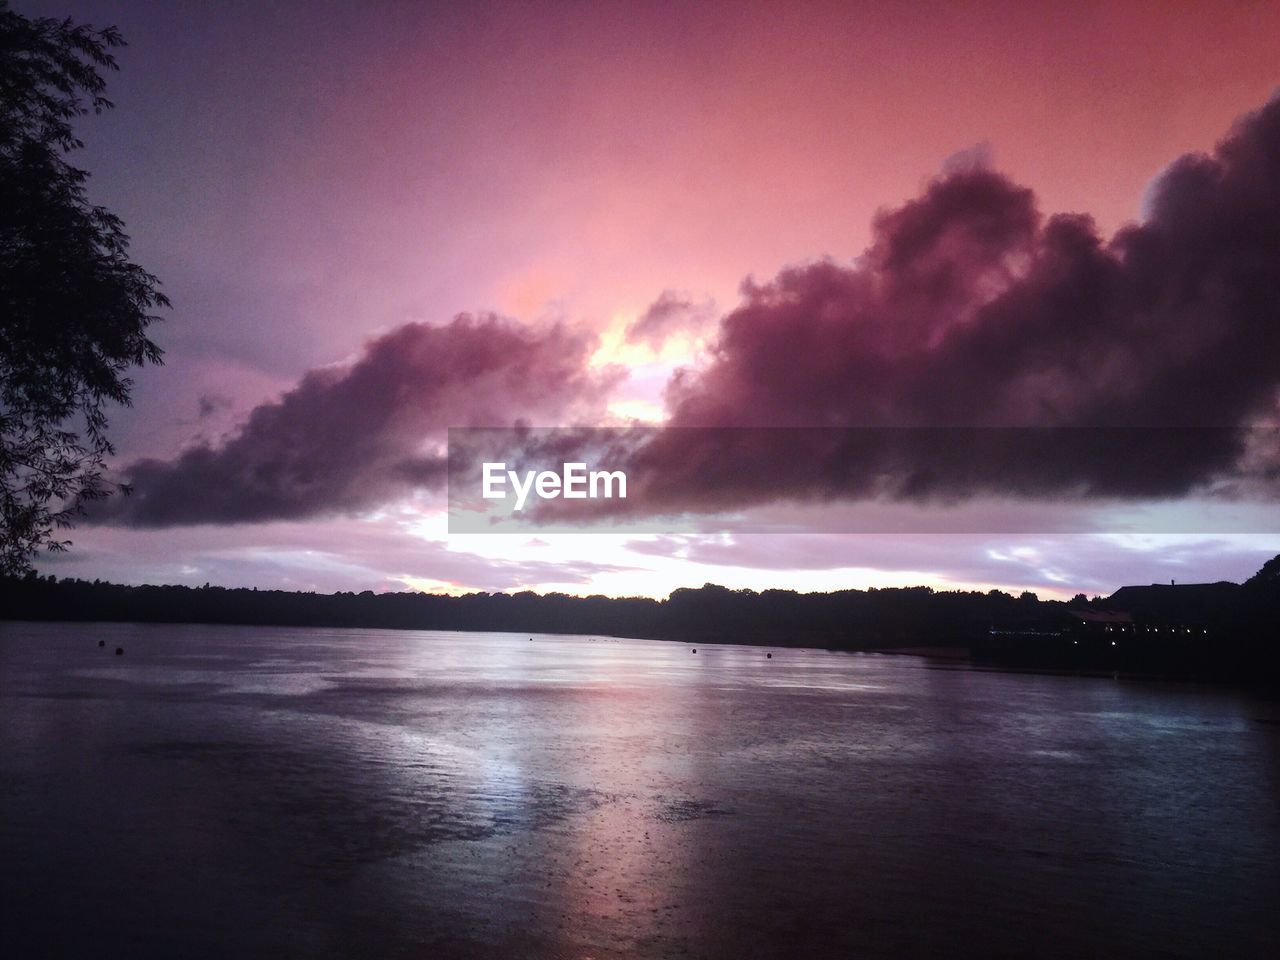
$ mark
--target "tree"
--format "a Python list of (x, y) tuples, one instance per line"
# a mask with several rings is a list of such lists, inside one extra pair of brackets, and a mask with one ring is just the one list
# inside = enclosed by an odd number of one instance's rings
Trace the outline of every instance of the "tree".
[(106, 435), (108, 404), (128, 405), (132, 383), (125, 374), (132, 366), (160, 362), (160, 349), (144, 334), (157, 309), (168, 306), (155, 277), (131, 262), (121, 219), (87, 200), (87, 172), (70, 164), (67, 156), (83, 145), (71, 128), (75, 118), (109, 109), (102, 72), (118, 69), (110, 50), (125, 43), (114, 27), (100, 30), (66, 20), (24, 18), (0, 0), (0, 574), (24, 572), (41, 546), (57, 551), (67, 547), (53, 531), (70, 526), (88, 501), (107, 496), (114, 487), (104, 478), (104, 462), (114, 451)]
[(1280, 555), (1268, 560), (1245, 584), (1258, 586), (1280, 584)]

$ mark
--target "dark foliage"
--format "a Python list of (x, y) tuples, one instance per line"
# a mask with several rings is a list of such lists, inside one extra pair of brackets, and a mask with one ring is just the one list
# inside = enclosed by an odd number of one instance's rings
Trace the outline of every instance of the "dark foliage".
[(128, 260), (128, 240), (119, 217), (87, 200), (87, 172), (68, 163), (67, 156), (82, 145), (71, 126), (77, 117), (109, 109), (102, 72), (117, 69), (110, 51), (124, 43), (117, 31), (44, 18), (24, 18), (0, 0), (0, 573), (24, 571), (41, 544), (55, 550), (66, 548), (53, 531), (69, 526), (86, 502), (107, 496), (111, 488), (103, 476), (103, 460), (113, 452), (106, 435), (108, 403), (128, 404), (131, 382), (124, 374), (131, 366), (160, 361), (160, 349), (144, 335), (156, 309), (168, 305), (153, 276)]
[(218, 587), (128, 586), (31, 575), (0, 580), (0, 616), (9, 618), (212, 623), (599, 634), (632, 637), (862, 649), (930, 642), (984, 626), (993, 616), (1016, 617), (1033, 608), (1054, 608), (1060, 604), (1017, 599), (1003, 592), (936, 592), (926, 587), (803, 594), (788, 590), (733, 590), (715, 585), (675, 590), (668, 599), (587, 597), (527, 592), (449, 596), (408, 593), (352, 593), (320, 594)]

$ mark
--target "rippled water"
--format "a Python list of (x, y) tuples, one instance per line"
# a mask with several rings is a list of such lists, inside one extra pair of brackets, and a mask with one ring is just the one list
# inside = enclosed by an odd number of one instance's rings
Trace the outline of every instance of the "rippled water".
[(0, 623), (0, 845), (6, 941), (33, 955), (421, 957), (1126, 956), (1280, 956), (1280, 706), (1245, 695), (1186, 686), (976, 671), (911, 658), (720, 646), (546, 636), (170, 626)]

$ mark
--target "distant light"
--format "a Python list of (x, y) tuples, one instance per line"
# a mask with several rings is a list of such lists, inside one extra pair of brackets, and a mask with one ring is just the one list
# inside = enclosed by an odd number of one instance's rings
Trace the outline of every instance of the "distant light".
[(1112, 646), (1116, 646), (1116, 641), (1113, 640), (1111, 643)]

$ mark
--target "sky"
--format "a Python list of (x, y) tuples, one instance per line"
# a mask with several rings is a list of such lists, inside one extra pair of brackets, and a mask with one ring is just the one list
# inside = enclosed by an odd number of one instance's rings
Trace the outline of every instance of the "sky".
[[(895, 487), (882, 509), (912, 518), (903, 529), (874, 532), (832, 520), (867, 498), (859, 476), (808, 477), (805, 467), (831, 451), (808, 448), (749, 488), (687, 483), (688, 447), (651, 447), (652, 488), (695, 519), (709, 500), (760, 518), (807, 497), (807, 522), (776, 534), (704, 530), (689, 522), (633, 533), (449, 534), (431, 454), (449, 427), (641, 422), (682, 427), (1237, 427), (1275, 423), (1280, 289), (1280, 118), (1266, 108), (1280, 81), (1280, 6), (1268, 3), (444, 3), (92, 2), (16, 0), (17, 11), (119, 26), (129, 42), (107, 92), (117, 108), (81, 124), (91, 197), (126, 220), (135, 260), (160, 277), (174, 307), (153, 331), (166, 363), (135, 372), (134, 406), (112, 414), (116, 469), (137, 494), (74, 529), (72, 552), (40, 562), (42, 572), (108, 580), (338, 590), (524, 590), (661, 596), (680, 585), (823, 590), (898, 585), (1106, 594), (1125, 582), (1244, 579), (1280, 550), (1265, 498), (1256, 522), (1216, 525), (1200, 507), (1180, 524), (1122, 530), (1090, 496), (1133, 495), (1086, 464), (1053, 489), (1002, 464), (988, 516), (1068, 502), (1084, 527), (957, 523), (932, 501)], [(1180, 507), (1209, 486), (1242, 483), (1237, 465), (1199, 451), (1129, 482)], [(938, 476), (935, 450), (893, 451)], [(943, 494), (968, 498), (942, 471)]]

